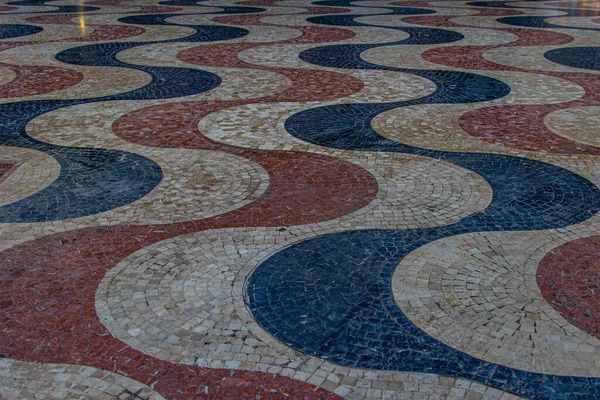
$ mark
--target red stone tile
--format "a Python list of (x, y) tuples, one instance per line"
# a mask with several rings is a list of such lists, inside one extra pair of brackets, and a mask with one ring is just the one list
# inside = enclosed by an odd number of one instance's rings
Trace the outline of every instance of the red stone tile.
[(67, 88), (76, 84), (83, 80), (83, 74), (75, 70), (64, 68), (45, 66), (18, 66), (2, 63), (0, 63), (0, 66), (8, 68), (14, 72), (17, 76), (10, 82), (0, 86), (0, 98), (8, 98), (28, 96), (47, 93)]
[(573, 241), (558, 247), (546, 255), (539, 264), (536, 275), (537, 282), (542, 294), (547, 302), (551, 305), (569, 322), (580, 329), (600, 339), (600, 257), (600, 236), (596, 236)]

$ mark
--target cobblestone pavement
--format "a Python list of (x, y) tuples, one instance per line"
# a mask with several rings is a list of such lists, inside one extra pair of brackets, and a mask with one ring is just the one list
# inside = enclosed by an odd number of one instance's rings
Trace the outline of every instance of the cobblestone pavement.
[(0, 11), (0, 399), (516, 399), (600, 399), (600, 6), (597, 1), (335, 0), (1, 0)]

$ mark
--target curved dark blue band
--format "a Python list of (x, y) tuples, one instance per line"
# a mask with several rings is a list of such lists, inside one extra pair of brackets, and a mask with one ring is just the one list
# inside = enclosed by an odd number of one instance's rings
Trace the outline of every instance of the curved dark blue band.
[[(427, 78), (436, 84), (436, 92), (422, 98), (403, 102), (371, 104), (337, 104), (309, 109), (291, 116), (284, 124), (288, 132), (301, 140), (322, 146), (344, 150), (394, 152), (420, 155), (444, 160), (474, 171), (487, 180), (493, 190), (493, 199), (487, 209), (448, 226), (415, 230), (357, 231), (326, 235), (302, 242), (277, 253), (258, 265), (247, 281), (247, 299), (249, 308), (260, 325), (277, 339), (295, 349), (342, 365), (362, 368), (433, 373), (469, 379), (529, 398), (570, 399), (585, 396), (600, 397), (600, 379), (537, 374), (483, 361), (445, 345), (422, 331), (409, 321), (396, 305), (391, 288), (392, 274), (399, 262), (410, 252), (434, 240), (471, 232), (537, 230), (565, 227), (588, 219), (600, 210), (600, 190), (585, 178), (559, 167), (530, 159), (495, 154), (436, 151), (401, 144), (381, 136), (370, 125), (374, 117), (391, 109), (421, 104), (459, 104), (494, 100), (510, 93), (510, 88), (502, 82), (482, 75), (455, 71), (434, 71), (385, 67), (368, 62), (359, 57), (362, 51), (380, 46), (452, 42), (461, 38), (458, 33), (439, 29), (397, 27), (411, 35), (407, 40), (384, 44), (336, 45), (313, 48), (300, 54), (301, 60), (326, 67), (396, 71)], [(356, 26), (354, 18), (361, 15), (316, 16), (310, 21), (327, 25)], [(340, 1), (319, 1), (323, 5), (341, 5)]]
[(11, 24), (0, 24), (0, 39), (7, 39), (17, 37), (25, 36), (41, 32), (43, 28), (36, 26), (31, 25)]
[(600, 47), (570, 47), (566, 48), (563, 48), (551, 50), (544, 53), (544, 57), (551, 61), (567, 66), (584, 69), (600, 71)]
[[(142, 15), (130, 23), (188, 26), (196, 30), (195, 34), (178, 39), (153, 42), (125, 42), (105, 43), (81, 46), (65, 50), (55, 56), (59, 61), (74, 65), (128, 68), (145, 72), (151, 76), (151, 81), (145, 86), (123, 93), (88, 99), (58, 100), (45, 100), (0, 104), (0, 145), (28, 148), (43, 152), (54, 158), (61, 165), (61, 171), (57, 179), (44, 189), (28, 197), (0, 207), (0, 223), (53, 221), (81, 217), (106, 211), (128, 204), (144, 196), (156, 187), (162, 178), (162, 171), (155, 162), (140, 155), (115, 150), (72, 148), (43, 143), (28, 136), (24, 127), (33, 119), (45, 113), (65, 107), (97, 102), (116, 100), (139, 100), (172, 98), (192, 95), (210, 90), (218, 86), (222, 81), (217, 75), (201, 70), (189, 68), (142, 66), (128, 64), (117, 59), (117, 54), (124, 50), (155, 43), (174, 42), (207, 42), (241, 37), (248, 34), (248, 30), (226, 26), (205, 26), (173, 24), (163, 21), (172, 14)], [(44, 1), (35, 1), (20, 5), (41, 5)]]

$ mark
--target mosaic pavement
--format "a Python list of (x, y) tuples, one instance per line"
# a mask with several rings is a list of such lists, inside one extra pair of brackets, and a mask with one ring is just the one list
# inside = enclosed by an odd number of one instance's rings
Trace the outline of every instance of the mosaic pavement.
[(339, 399), (600, 399), (600, 5), (599, 1), (339, 0), (3, 0), (0, 11), (0, 399)]

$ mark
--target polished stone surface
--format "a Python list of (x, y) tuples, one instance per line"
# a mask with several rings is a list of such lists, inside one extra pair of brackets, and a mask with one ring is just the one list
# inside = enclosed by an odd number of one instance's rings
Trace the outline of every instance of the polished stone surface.
[(0, 398), (183, 399), (347, 398), (352, 399), (600, 399), (600, 235), (600, 6), (589, 1), (273, 0), (3, 0), (0, 11)]

